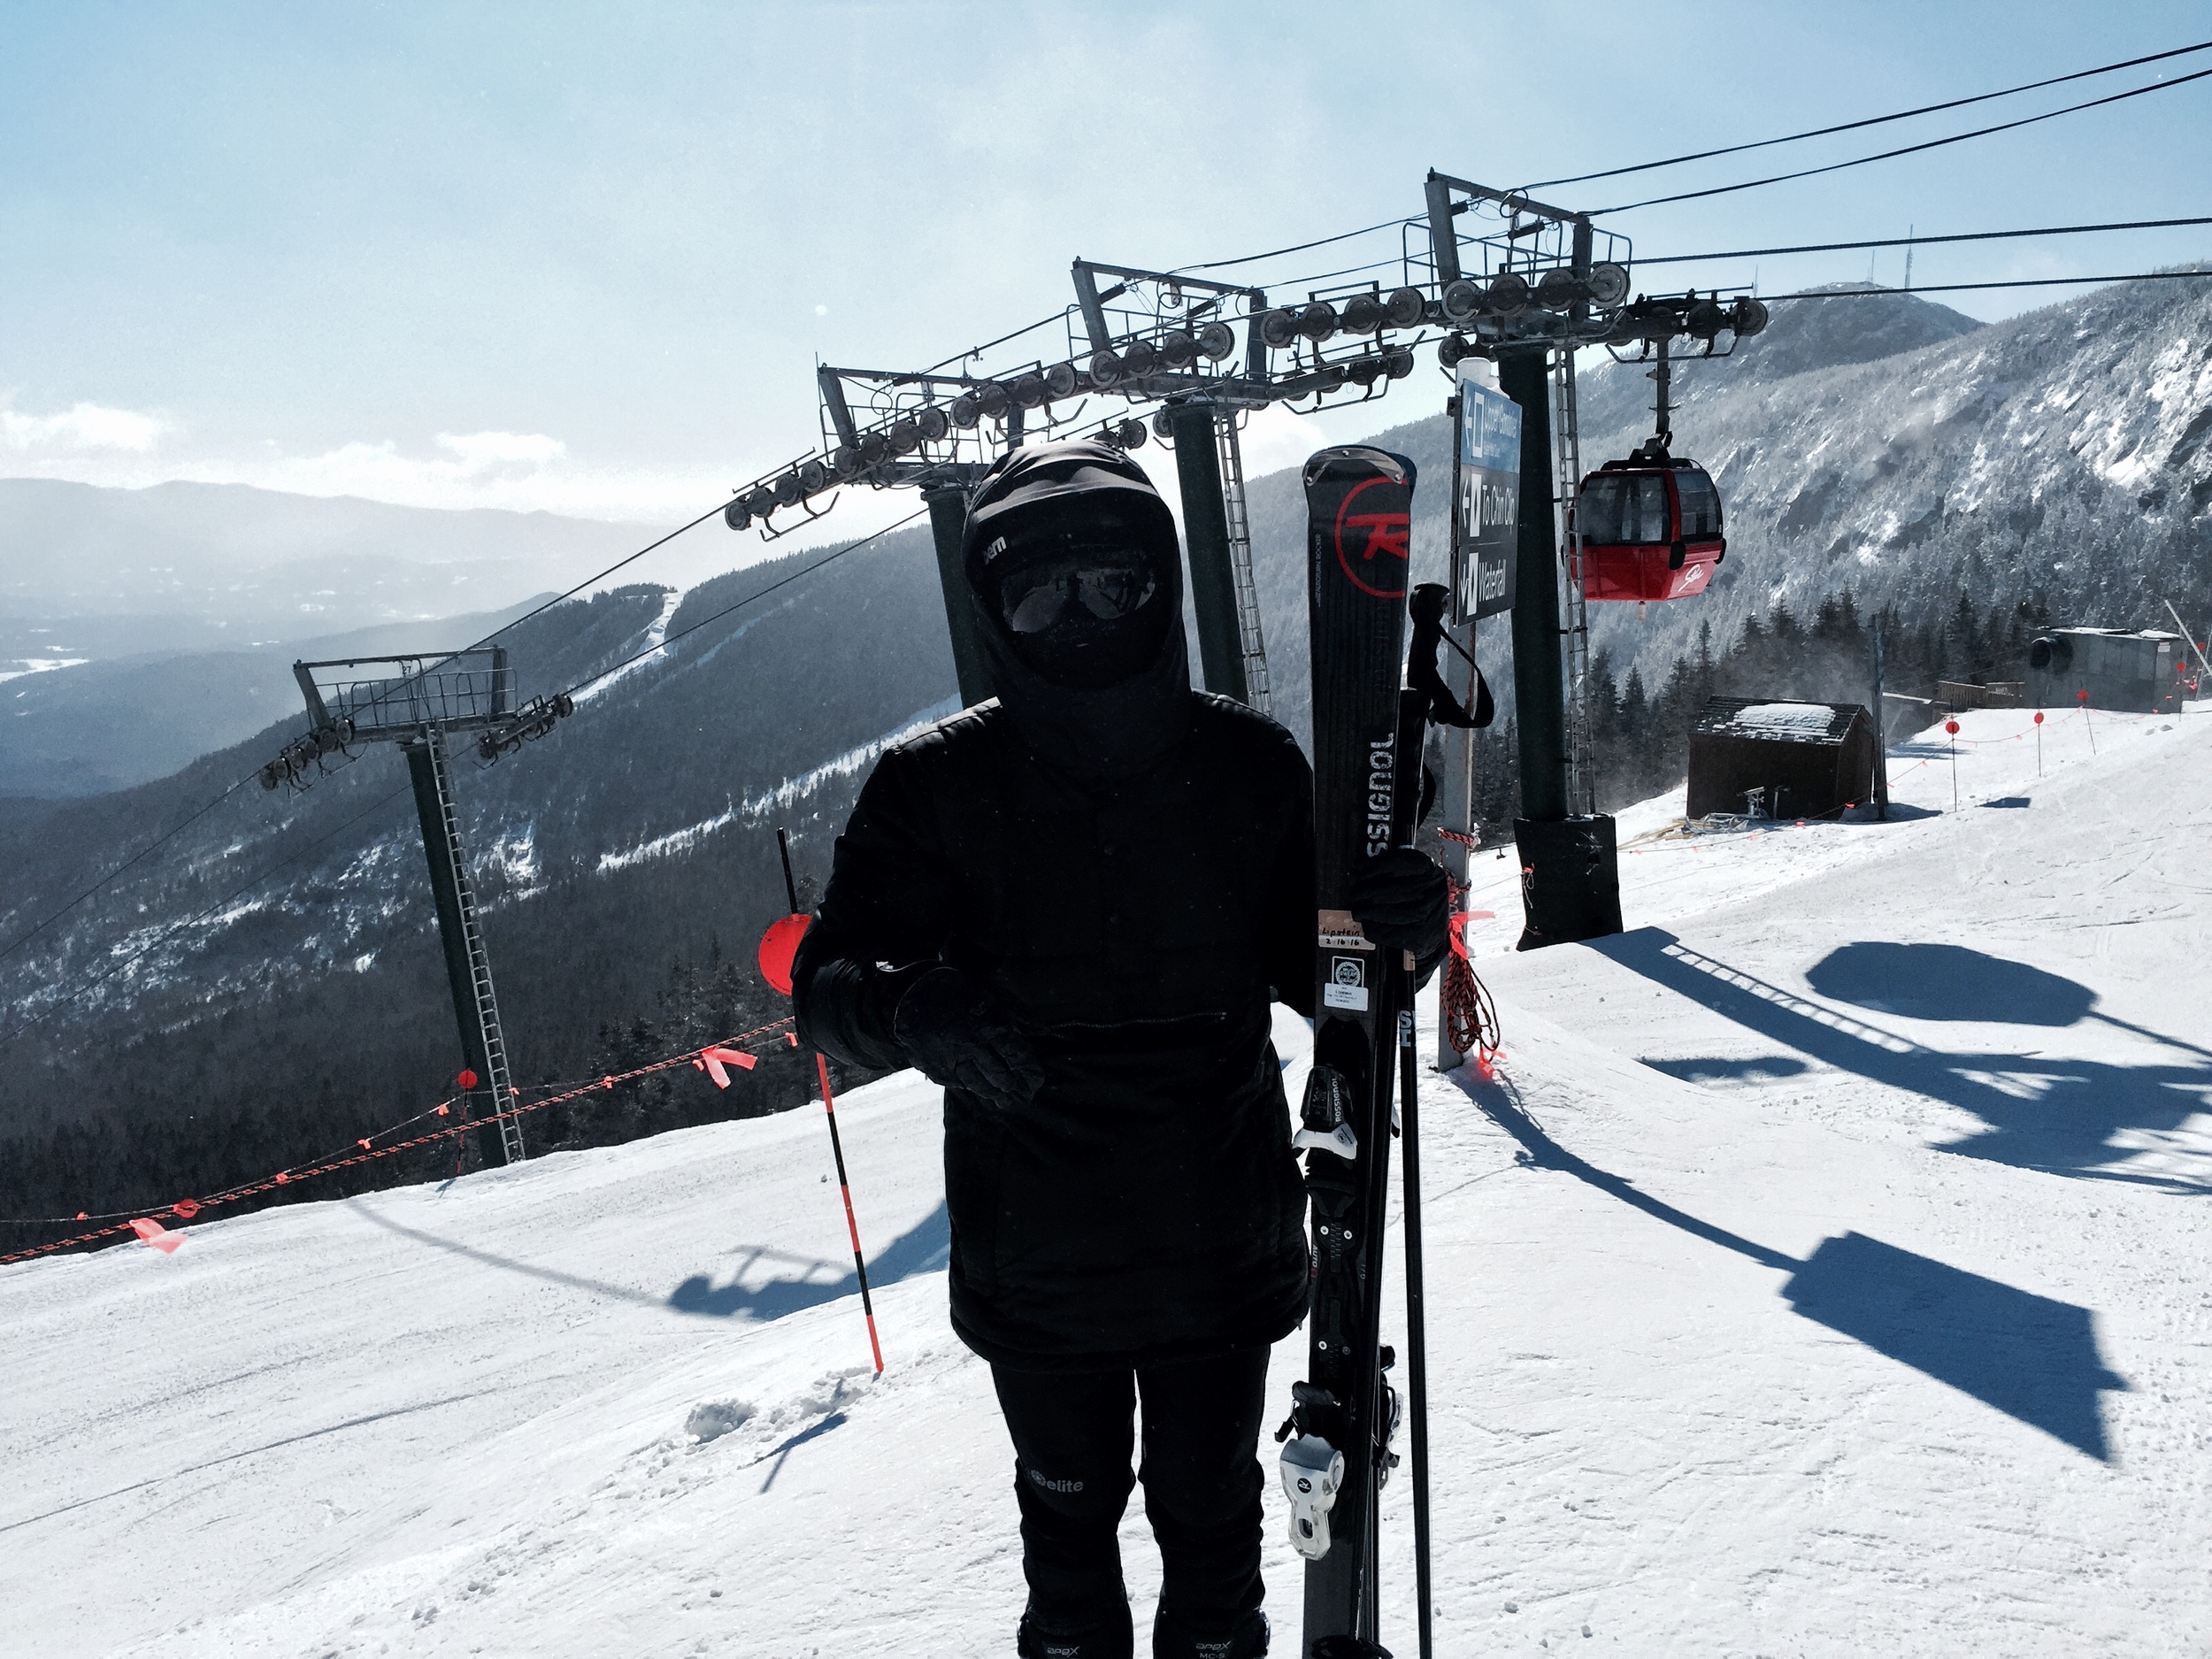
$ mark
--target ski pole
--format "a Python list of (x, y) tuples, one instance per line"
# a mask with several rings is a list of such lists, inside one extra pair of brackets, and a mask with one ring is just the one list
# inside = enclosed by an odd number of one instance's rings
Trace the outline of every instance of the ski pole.
[[(1417, 1139), (1417, 1071), (1412, 1027), (1417, 976), (1409, 965), (1405, 974), (1406, 1032), (1401, 1045), (1402, 1170), (1406, 1264), (1406, 1290), (1418, 1653), (1421, 1659), (1432, 1659), (1431, 1532), (1427, 1447), (1425, 1298), (1420, 1205), (1420, 1173)], [(1443, 1010), (1440, 988), (1440, 1019)]]
[(834, 1112), (833, 1096), (825, 1056), (818, 1050), (815, 1056), (850, 1240), (876, 1372), (880, 1375), (884, 1366), (867, 1278)]
[[(833, 1105), (833, 1096), (825, 1056), (818, 1049), (815, 1054), (818, 1078), (862, 1300), (875, 1371), (880, 1376), (884, 1366), (865, 1266)], [(801, 913), (788, 851), (787, 831), (781, 826), (776, 831), (791, 915)]]

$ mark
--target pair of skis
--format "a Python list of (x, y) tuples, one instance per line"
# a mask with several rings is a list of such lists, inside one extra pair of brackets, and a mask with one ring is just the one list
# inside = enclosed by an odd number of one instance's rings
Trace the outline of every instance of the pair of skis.
[(1292, 1507), (1292, 1544), (1305, 1559), (1304, 1659), (1388, 1659), (1377, 1640), (1379, 1494), (1400, 1457), (1391, 1446), (1402, 1418), (1392, 1350), (1380, 1342), (1383, 1246), (1393, 1120), (1402, 1123), (1419, 1655), (1431, 1655), (1429, 1553), (1412, 960), (1367, 941), (1348, 907), (1354, 878), (1365, 858), (1411, 842), (1422, 798), (1420, 754), (1429, 718), (1469, 724), (1467, 715), (1431, 690), (1442, 589), (1414, 591), (1415, 654), (1430, 666), (1404, 690), (1413, 462), (1381, 449), (1350, 445), (1318, 451), (1306, 465), (1318, 917), (1314, 1062), (1294, 1144), (1304, 1152), (1314, 1261), (1308, 1379), (1296, 1384), (1279, 1469)]

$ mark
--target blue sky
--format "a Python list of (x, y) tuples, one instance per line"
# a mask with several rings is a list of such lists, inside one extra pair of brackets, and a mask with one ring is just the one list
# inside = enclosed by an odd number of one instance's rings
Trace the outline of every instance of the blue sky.
[[(533, 505), (613, 518), (685, 517), (813, 441), (813, 361), (918, 366), (1065, 305), (1071, 257), (1167, 266), (1256, 251), (1417, 211), (1428, 166), (1504, 186), (1793, 131), (2212, 38), (2206, 4), (1507, 4), (109, 5), (17, 1), (0, 12), (0, 472), (131, 484), (188, 476), (439, 504)], [(1620, 216), (1640, 254), (2207, 212), (2212, 80), (2079, 117), (1821, 179)], [(1918, 252), (1915, 282), (2124, 271), (2212, 255), (2212, 228)], [(1847, 157), (2209, 65), (2212, 54), (1914, 123), (1646, 176), (1679, 189)], [(1868, 275), (1864, 254), (1759, 261), (1762, 289)], [(1395, 249), (1382, 236), (1262, 268), (1279, 281)], [(1426, 374), (1327, 435), (1427, 413)], [(1594, 208), (1653, 193), (1630, 180), (1550, 192)], [(2032, 289), (1952, 298), (1984, 318), (2049, 302)], [(1261, 437), (1293, 449), (1311, 434), (1286, 424)], [(1882, 255), (1876, 279), (1897, 282), (1902, 257)], [(1749, 265), (1702, 274), (1748, 281)]]

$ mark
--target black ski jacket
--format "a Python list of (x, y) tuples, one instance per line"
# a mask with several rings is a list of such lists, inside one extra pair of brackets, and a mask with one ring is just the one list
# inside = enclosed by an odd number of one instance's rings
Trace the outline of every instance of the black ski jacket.
[(951, 1225), (950, 1299), (955, 1329), (982, 1356), (1019, 1370), (1134, 1366), (1274, 1342), (1303, 1318), (1310, 1276), (1302, 1179), (1270, 1027), (1270, 998), (1310, 1013), (1314, 903), (1310, 767), (1283, 727), (1233, 701), (1188, 689), (1179, 626), (1168, 647), (1182, 681), (1146, 729), (1181, 733), (1167, 752), (1084, 776), (1039, 758), (1037, 702), (1022, 703), (1020, 668), (995, 652), (1001, 686), (1017, 690), (1015, 710), (992, 699), (885, 753), (836, 846), (833, 877), (794, 967), (802, 1039), (844, 1062), (876, 1068), (909, 1064), (891, 1034), (898, 995), (921, 972), (941, 962), (972, 977), (1033, 1034), (1048, 1078), (1032, 1106), (1003, 1114), (957, 1088), (945, 1092), (945, 1176)]

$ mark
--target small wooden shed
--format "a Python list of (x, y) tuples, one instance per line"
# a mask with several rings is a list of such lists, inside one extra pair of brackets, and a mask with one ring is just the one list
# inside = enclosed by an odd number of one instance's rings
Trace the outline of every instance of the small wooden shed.
[(1821, 818), (1870, 798), (1877, 740), (1874, 721), (1861, 704), (1716, 697), (1709, 701), (1693, 728), (1689, 746), (1686, 813), (1693, 819), (1716, 813), (1746, 813), (1752, 791), (1762, 791), (1760, 810), (1775, 818)]
[(2187, 643), (2180, 635), (2158, 630), (2131, 631), (2100, 627), (2055, 628), (2030, 644), (2028, 695), (2035, 708), (2069, 708), (2083, 703), (2101, 710), (2147, 713), (2178, 713), (2185, 689)]

